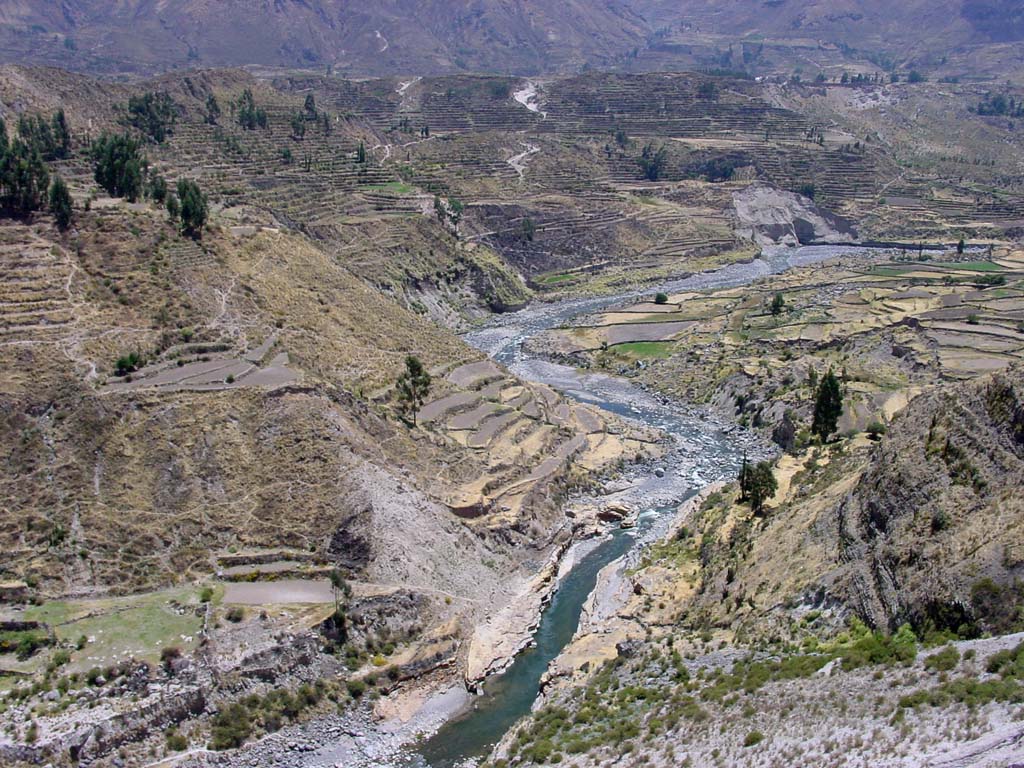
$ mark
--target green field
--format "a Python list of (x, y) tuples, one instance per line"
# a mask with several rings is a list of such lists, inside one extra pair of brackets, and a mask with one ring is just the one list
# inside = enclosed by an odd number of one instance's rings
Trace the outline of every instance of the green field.
[(637, 358), (664, 359), (671, 355), (672, 342), (648, 341), (643, 342), (631, 342), (615, 345), (611, 348), (617, 353)]
[(971, 262), (957, 263), (950, 265), (956, 269), (961, 270), (985, 272), (989, 272), (1004, 271), (1003, 267), (992, 262), (986, 261)]

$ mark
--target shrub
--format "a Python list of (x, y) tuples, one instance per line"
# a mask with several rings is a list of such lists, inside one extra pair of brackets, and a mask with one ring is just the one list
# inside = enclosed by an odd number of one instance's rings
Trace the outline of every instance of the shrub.
[(200, 591), (199, 595), (199, 599), (201, 603), (208, 603), (212, 599), (214, 592), (213, 588), (209, 586), (204, 586)]
[(367, 688), (366, 684), (361, 680), (357, 679), (351, 679), (346, 682), (346, 687), (349, 694), (352, 698), (357, 699), (363, 695)]
[(885, 424), (879, 421), (873, 421), (868, 424), (866, 430), (868, 435), (871, 439), (876, 441), (881, 439), (881, 437), (887, 433), (887, 428)]
[(240, 606), (233, 606), (227, 611), (226, 616), (227, 620), (233, 623), (237, 623), (242, 621), (245, 615), (244, 609)]
[(188, 741), (185, 736), (182, 735), (172, 728), (165, 733), (166, 746), (168, 750), (173, 752), (184, 751), (188, 746)]
[(655, 297), (655, 304), (659, 305), (663, 305), (668, 303), (668, 295), (662, 292), (658, 292)]
[(252, 729), (251, 716), (246, 706), (239, 703), (233, 703), (217, 714), (213, 719), (212, 726), (210, 748), (214, 750), (223, 750), (236, 748), (242, 745), (251, 733)]
[(955, 668), (960, 660), (960, 655), (956, 648), (950, 645), (944, 648), (940, 651), (926, 658), (924, 664), (926, 669), (937, 671), (949, 671)]
[(749, 747), (754, 746), (764, 740), (764, 735), (759, 731), (754, 730), (748, 733), (744, 739), (743, 744), (744, 747)]

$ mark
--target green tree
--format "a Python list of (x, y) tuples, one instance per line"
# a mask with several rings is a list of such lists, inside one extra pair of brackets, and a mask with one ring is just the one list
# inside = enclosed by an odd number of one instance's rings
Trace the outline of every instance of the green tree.
[(182, 226), (185, 232), (194, 237), (200, 236), (202, 229), (207, 221), (208, 211), (207, 199), (196, 182), (189, 179), (179, 179), (177, 187), (177, 195), (180, 201)]
[(748, 469), (748, 476), (746, 481), (748, 493), (752, 511), (756, 514), (762, 513), (766, 502), (777, 492), (778, 485), (773, 472), (772, 465), (765, 460)]
[(777, 316), (781, 314), (785, 305), (785, 301), (782, 293), (776, 293), (771, 302), (770, 309), (772, 315)]
[(211, 93), (208, 96), (206, 102), (206, 110), (205, 121), (212, 126), (216, 124), (221, 114), (219, 103), (215, 95)]
[(105, 134), (93, 143), (92, 152), (95, 165), (94, 177), (98, 184), (111, 195), (123, 197), (130, 201), (136, 201), (143, 190), (143, 182), (148, 163), (141, 149), (141, 142), (127, 134), (119, 135)]
[(667, 150), (663, 145), (656, 149), (649, 143), (643, 148), (639, 162), (645, 178), (650, 181), (655, 182), (659, 180), (662, 176), (667, 162)]
[(301, 113), (296, 113), (292, 116), (291, 123), (291, 134), (294, 139), (298, 140), (302, 140), (305, 134), (306, 128), (306, 121), (304, 117)]
[(49, 185), (49, 172), (39, 148), (27, 142), (19, 136), (8, 143), (5, 128), (0, 120), (0, 148), (4, 149), (0, 155), (0, 209), (15, 215), (25, 215), (40, 209), (44, 205)]
[(55, 217), (58, 228), (63, 231), (67, 229), (70, 224), (72, 215), (72, 199), (66, 183), (60, 176), (55, 176), (49, 190), (49, 206)]
[(358, 145), (356, 153), (356, 162), (361, 164), (365, 164), (367, 159), (366, 151), (365, 146), (362, 140), (361, 140)]
[(61, 108), (52, 117), (51, 123), (55, 154), (56, 158), (66, 158), (70, 151), (71, 140), (69, 127), (64, 110)]
[(127, 123), (140, 131), (156, 143), (162, 143), (172, 133), (177, 116), (178, 107), (167, 92), (148, 92), (139, 96), (133, 96), (129, 98), (127, 113)]
[(411, 416), (412, 422), (415, 426), (417, 415), (429, 391), (431, 384), (431, 377), (417, 357), (410, 355), (405, 359), (405, 370), (399, 377), (397, 383), (398, 398), (404, 411)]
[(837, 430), (838, 420), (843, 411), (843, 398), (838, 379), (831, 368), (821, 380), (817, 390), (811, 432), (823, 442), (827, 442), (830, 436)]
[(267, 116), (265, 110), (256, 106), (252, 90), (247, 88), (243, 92), (236, 105), (237, 118), (239, 125), (248, 130), (255, 130), (257, 127), (262, 128), (267, 128)]
[(668, 303), (668, 295), (663, 292), (656, 293), (654, 303), (657, 305), (664, 305)]
[(181, 208), (180, 203), (176, 195), (172, 193), (169, 193), (166, 198), (166, 207), (169, 217), (172, 222), (176, 222), (180, 216)]
[(966, 245), (965, 240), (962, 236), (957, 243), (957, 251), (958, 255), (964, 255)]
[(305, 98), (304, 109), (308, 116), (312, 119), (316, 119), (318, 114), (314, 95), (313, 93), (309, 93)]

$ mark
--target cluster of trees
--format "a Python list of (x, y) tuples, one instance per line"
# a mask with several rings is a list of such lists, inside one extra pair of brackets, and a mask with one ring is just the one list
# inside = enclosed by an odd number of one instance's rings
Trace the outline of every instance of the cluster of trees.
[(748, 462), (745, 454), (738, 479), (740, 490), (740, 502), (750, 502), (751, 508), (756, 515), (763, 512), (765, 503), (775, 494), (778, 488), (778, 484), (773, 472), (771, 463), (767, 461), (762, 461), (751, 467)]
[(43, 160), (48, 161), (65, 158), (69, 155), (71, 143), (70, 129), (63, 109), (59, 109), (48, 121), (40, 115), (29, 116), (25, 115), (20, 116), (17, 125), (17, 132), (18, 138), (39, 152)]
[[(812, 369), (810, 376), (810, 384), (816, 390), (811, 433), (825, 444), (838, 429), (838, 420), (843, 411), (843, 395), (838, 379), (831, 368), (819, 381), (816, 372)], [(770, 462), (764, 461), (751, 466), (744, 455), (738, 479), (740, 491), (740, 502), (749, 502), (754, 513), (761, 514), (767, 501), (776, 493), (778, 486)], [(772, 304), (773, 315), (781, 312), (784, 305), (782, 294), (775, 294)], [(880, 423), (870, 425), (868, 429), (874, 440), (886, 431)]]
[(666, 148), (662, 145), (655, 149), (652, 143), (648, 143), (644, 147), (638, 161), (644, 176), (647, 180), (655, 182), (662, 178), (668, 160), (668, 156)]
[(127, 108), (126, 122), (156, 143), (163, 143), (172, 132), (177, 118), (178, 107), (167, 92), (148, 92), (141, 95), (130, 97)]
[(65, 229), (71, 224), (72, 204), (70, 193), (64, 181), (57, 175), (52, 178), (46, 161), (66, 157), (70, 151), (70, 130), (63, 110), (59, 110), (48, 122), (40, 115), (19, 117), (16, 135), (9, 139), (5, 122), (0, 118), (0, 209), (11, 215), (24, 216), (41, 209), (48, 204), (55, 216), (59, 229)]
[(172, 221), (180, 220), (183, 231), (193, 237), (200, 236), (208, 217), (208, 200), (195, 181), (184, 179), (178, 181), (175, 194), (169, 190), (166, 180), (158, 173), (150, 169), (140, 140), (128, 134), (104, 134), (92, 144), (92, 154), (94, 162), (94, 177), (97, 183), (111, 195), (135, 201), (144, 196), (159, 204), (164, 204)]
[(1006, 116), (1018, 118), (1024, 117), (1024, 98), (1018, 101), (1014, 97), (1001, 94), (994, 94), (989, 92), (981, 102), (971, 110), (982, 116)]
[(434, 211), (439, 221), (443, 224), (449, 224), (453, 229), (457, 229), (464, 211), (464, 204), (456, 198), (449, 198), (445, 201), (439, 196), (435, 195), (434, 202)]
[(49, 183), (49, 171), (38, 144), (25, 138), (20, 132), (11, 140), (8, 139), (6, 125), (0, 119), (0, 208), (13, 215), (25, 215), (42, 208)]
[(149, 162), (142, 150), (142, 142), (129, 134), (115, 134), (103, 133), (93, 144), (91, 149), (94, 162), (94, 177), (97, 183), (111, 195), (135, 202), (144, 192), (144, 183)]
[(251, 89), (246, 88), (234, 106), (239, 125), (248, 130), (253, 130), (267, 127), (267, 115), (265, 110), (255, 104), (255, 100)]

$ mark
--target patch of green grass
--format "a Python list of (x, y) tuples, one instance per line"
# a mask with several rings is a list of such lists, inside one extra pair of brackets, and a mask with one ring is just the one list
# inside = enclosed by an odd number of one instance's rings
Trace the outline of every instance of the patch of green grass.
[(89, 644), (89, 654), (95, 658), (112, 662), (122, 659), (127, 654), (139, 659), (158, 661), (161, 649), (170, 645), (189, 646), (181, 641), (181, 636), (197, 636), (203, 621), (193, 610), (186, 609), (181, 616), (170, 601), (186, 606), (198, 603), (198, 595), (193, 588), (179, 588), (130, 597), (83, 601), (52, 601), (26, 610), (26, 619), (44, 622), (52, 626), (59, 640), (72, 643), (82, 636), (93, 637), (96, 641)]
[(962, 270), (984, 272), (996, 272), (1005, 270), (1002, 266), (989, 261), (978, 261), (976, 262), (968, 262), (956, 263), (951, 266), (958, 270)]
[(558, 273), (543, 276), (539, 278), (537, 282), (545, 286), (555, 285), (573, 280), (578, 276), (572, 273)]
[(362, 189), (371, 191), (390, 192), (397, 194), (412, 194), (415, 190), (411, 185), (398, 181), (387, 182), (387, 183), (362, 186)]
[(668, 358), (671, 354), (672, 342), (652, 341), (654, 342), (629, 342), (615, 345), (611, 348), (617, 353), (638, 358), (648, 358), (663, 359)]

